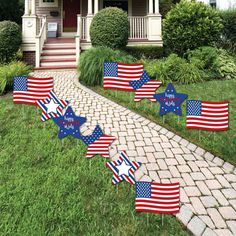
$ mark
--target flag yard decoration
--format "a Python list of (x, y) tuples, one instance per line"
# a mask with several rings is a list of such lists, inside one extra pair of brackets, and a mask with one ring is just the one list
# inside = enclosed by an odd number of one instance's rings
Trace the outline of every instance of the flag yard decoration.
[(71, 135), (76, 138), (80, 139), (81, 138), (80, 127), (85, 123), (87, 119), (84, 117), (76, 116), (73, 110), (69, 105), (64, 115), (62, 116), (57, 117), (53, 117), (54, 122), (60, 127), (58, 138), (61, 139), (69, 135)]
[(93, 157), (93, 156), (98, 154), (106, 158), (109, 158), (109, 147), (111, 143), (115, 140), (115, 137), (110, 136), (103, 134), (103, 132), (99, 125), (98, 124), (95, 128), (95, 129), (91, 135), (85, 136), (81, 136), (82, 141), (88, 146), (87, 149), (86, 157), (89, 158)]
[(124, 180), (130, 183), (131, 184), (135, 184), (134, 172), (141, 166), (141, 163), (139, 162), (130, 161), (125, 151), (122, 151), (118, 160), (117, 161), (107, 162), (106, 165), (113, 173), (112, 182), (113, 185), (117, 184), (122, 181)]
[(141, 100), (146, 98), (153, 102), (157, 101), (156, 100), (154, 97), (154, 95), (157, 89), (162, 83), (161, 81), (153, 80), (151, 80), (147, 72), (145, 70), (140, 80), (135, 80), (130, 82), (130, 84), (135, 90), (135, 94), (134, 101), (136, 102), (141, 101)]
[(147, 182), (136, 182), (136, 189), (135, 210), (138, 212), (149, 212), (167, 214), (175, 214), (179, 212), (179, 207), (180, 189), (179, 191), (180, 186), (179, 183), (171, 183), (163, 184), (165, 183)]
[(134, 91), (134, 88), (128, 83), (131, 81), (135, 80), (139, 80), (142, 75), (144, 70), (144, 66), (141, 64), (126, 64), (114, 62), (105, 62), (104, 65), (104, 78), (103, 85), (105, 89), (123, 90), (126, 91)]
[(53, 88), (53, 79), (52, 77), (48, 78), (38, 78), (23, 76), (16, 76), (18, 77), (14, 77), (13, 96), (13, 102), (16, 104), (22, 104), (37, 105), (36, 102), (38, 100), (42, 100), (47, 98), (48, 94)]
[(182, 111), (180, 106), (182, 102), (186, 99), (188, 95), (187, 94), (177, 93), (173, 85), (170, 82), (167, 87), (164, 93), (156, 94), (155, 93), (154, 97), (160, 104), (160, 115), (162, 116), (169, 112), (172, 112), (179, 116), (183, 115), (182, 114)]
[(229, 125), (228, 122), (228, 114), (229, 116), (228, 107), (228, 101), (218, 102), (208, 102), (197, 100), (188, 100), (187, 103), (187, 118), (186, 127), (190, 129), (197, 129), (213, 131), (221, 131), (228, 130)]
[(37, 101), (37, 105), (42, 109), (42, 114), (41, 119), (43, 122), (51, 118), (56, 117), (62, 116), (62, 113), (63, 109), (67, 107), (68, 103), (68, 101), (59, 99), (52, 89), (48, 95), (48, 96), (46, 99)]

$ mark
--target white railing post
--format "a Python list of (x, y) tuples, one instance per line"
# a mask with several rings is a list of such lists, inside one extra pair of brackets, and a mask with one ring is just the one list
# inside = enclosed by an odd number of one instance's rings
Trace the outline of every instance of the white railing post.
[(146, 29), (147, 25), (147, 18), (145, 17), (129, 17), (130, 29), (130, 34), (129, 39), (147, 39), (147, 33)]
[(77, 35), (75, 36), (76, 48), (76, 64), (78, 64), (80, 55), (80, 41), (82, 33), (82, 18), (80, 14), (78, 14), (77, 17)]

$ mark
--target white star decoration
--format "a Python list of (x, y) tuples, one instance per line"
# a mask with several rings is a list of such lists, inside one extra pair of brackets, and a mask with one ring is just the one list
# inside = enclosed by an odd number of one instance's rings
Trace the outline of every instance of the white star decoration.
[(133, 167), (129, 165), (127, 165), (125, 161), (121, 161), (123, 162), (118, 166), (115, 167), (117, 168), (119, 172), (119, 176), (123, 175), (123, 174), (127, 176), (129, 176), (129, 170)]
[(52, 98), (49, 103), (45, 104), (45, 105), (47, 108), (47, 112), (48, 114), (52, 112), (55, 113), (57, 113), (57, 109), (59, 106), (59, 104), (54, 102), (54, 101)]

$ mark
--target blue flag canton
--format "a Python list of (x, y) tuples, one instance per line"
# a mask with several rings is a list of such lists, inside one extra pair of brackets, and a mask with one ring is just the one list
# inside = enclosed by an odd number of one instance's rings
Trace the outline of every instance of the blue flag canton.
[(140, 88), (146, 83), (151, 80), (150, 79), (150, 78), (147, 72), (145, 71), (144, 71), (141, 78), (138, 80), (131, 81), (129, 82), (132, 87), (136, 90)]
[(118, 63), (114, 62), (105, 62), (104, 65), (104, 77), (118, 77)]
[(18, 77), (14, 77), (14, 85), (13, 90), (16, 91), (27, 91), (27, 76), (16, 76)]
[(187, 103), (187, 116), (201, 116), (201, 101), (197, 100), (188, 100)]
[(92, 135), (84, 136), (81, 137), (82, 141), (87, 145), (89, 145), (93, 143), (100, 138), (103, 134), (103, 132), (99, 125), (97, 125)]
[(136, 182), (136, 198), (151, 198), (151, 183), (149, 182)]

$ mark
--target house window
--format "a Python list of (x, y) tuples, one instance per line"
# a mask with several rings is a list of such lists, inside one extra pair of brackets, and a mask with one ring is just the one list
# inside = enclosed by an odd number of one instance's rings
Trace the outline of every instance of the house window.
[(118, 1), (114, 0), (104, 0), (103, 4), (103, 8), (110, 7), (116, 7), (120, 8), (128, 13), (128, 0), (122, 0)]
[(216, 8), (217, 4), (216, 5), (216, 0), (210, 0), (210, 5), (215, 8)]
[(58, 7), (58, 0), (39, 0), (39, 7)]

